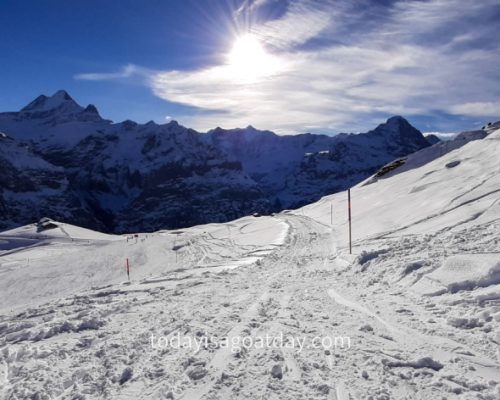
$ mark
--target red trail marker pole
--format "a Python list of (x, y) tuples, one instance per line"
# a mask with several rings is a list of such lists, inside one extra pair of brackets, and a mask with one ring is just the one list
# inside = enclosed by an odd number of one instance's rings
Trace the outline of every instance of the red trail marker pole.
[(130, 259), (126, 258), (126, 270), (128, 278), (129, 283), (130, 281), (130, 269), (129, 260)]
[(351, 224), (351, 196), (350, 189), (348, 189), (348, 211), (349, 229), (349, 251), (351, 255), (352, 253), (352, 243)]

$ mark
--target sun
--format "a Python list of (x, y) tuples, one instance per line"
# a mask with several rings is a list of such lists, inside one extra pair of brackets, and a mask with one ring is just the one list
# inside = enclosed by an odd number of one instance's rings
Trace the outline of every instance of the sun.
[(246, 34), (237, 38), (233, 45), (232, 49), (228, 56), (230, 65), (236, 65), (240, 64), (245, 65), (252, 64), (265, 58), (267, 55), (264, 48), (260, 42), (255, 36), (250, 34)]
[(279, 69), (279, 61), (276, 57), (268, 53), (263, 45), (256, 36), (248, 33), (237, 38), (234, 43), (232, 48), (227, 57), (227, 63), (229, 68), (230, 76), (233, 80), (239, 83), (252, 83), (275, 74)]

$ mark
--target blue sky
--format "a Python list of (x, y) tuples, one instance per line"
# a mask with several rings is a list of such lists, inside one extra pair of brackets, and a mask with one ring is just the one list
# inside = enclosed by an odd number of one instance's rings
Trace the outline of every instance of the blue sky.
[(76, 2), (64, 0), (28, 1), (1, 0), (0, 5), (0, 55), (0, 111), (16, 111), (40, 94), (50, 94), (64, 88), (81, 104), (95, 103), (103, 116), (118, 121), (129, 119), (144, 122), (153, 119), (160, 124), (172, 118), (187, 126), (203, 131), (219, 125), (228, 128), (249, 125), (282, 133), (365, 131), (393, 114), (403, 115), (422, 131), (453, 132), (473, 128), (500, 117), (500, 0), (465, 1), (461, 0), (396, 1), (338, 0), (146, 0), (94, 1)]

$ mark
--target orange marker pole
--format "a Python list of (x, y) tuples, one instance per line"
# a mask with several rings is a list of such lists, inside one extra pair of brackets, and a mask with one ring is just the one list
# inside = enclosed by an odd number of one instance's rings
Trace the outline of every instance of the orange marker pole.
[(348, 189), (348, 211), (349, 229), (349, 251), (351, 255), (352, 253), (352, 243), (351, 224), (351, 196), (350, 189)]
[(129, 260), (130, 259), (126, 258), (126, 270), (128, 278), (129, 283), (130, 281), (130, 269)]

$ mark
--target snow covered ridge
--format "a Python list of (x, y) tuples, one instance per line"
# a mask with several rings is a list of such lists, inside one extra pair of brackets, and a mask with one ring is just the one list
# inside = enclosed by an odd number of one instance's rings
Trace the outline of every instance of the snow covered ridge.
[[(357, 184), (352, 191), (353, 254), (349, 254), (347, 243), (347, 205), (345, 192), (327, 196), (298, 210), (267, 216), (242, 218), (229, 223), (201, 225), (185, 229), (126, 235), (104, 235), (49, 219), (0, 234), (0, 291), (2, 298), (0, 317), (0, 399), (73, 398), (81, 399), (124, 398), (209, 400), (242, 399), (427, 399), (492, 400), (500, 399), (500, 282), (499, 278), (500, 220), (500, 129), (416, 168), (367, 185)], [(254, 345), (260, 338), (300, 338), (301, 343), (318, 344), (317, 338), (349, 338), (349, 348), (319, 345)], [(161, 346), (160, 337), (173, 341), (192, 338), (197, 346)], [(127, 257), (131, 266), (130, 283), (124, 269)], [(224, 338), (237, 346), (222, 346)]]
[[(127, 257), (131, 266), (133, 281), (142, 284), (158, 284), (176, 278), (201, 275), (207, 272), (220, 272), (250, 265), (254, 265), (285, 242), (288, 231), (288, 224), (271, 217), (264, 218), (246, 217), (223, 225), (213, 224), (198, 226), (185, 231), (164, 231), (126, 235), (110, 235), (44, 218), (37, 223), (5, 231), (0, 233), (0, 267), (8, 267), (10, 280), (0, 282), (0, 292), (3, 296), (0, 312), (10, 306), (24, 306), (63, 296), (96, 286), (102, 287), (119, 284), (127, 280), (124, 267)], [(210, 255), (203, 249), (208, 246), (213, 247)], [(28, 276), (33, 276), (32, 283)]]
[(184, 227), (205, 223), (227, 221), (257, 212), (263, 214), (304, 205), (358, 183), (392, 160), (429, 146), (425, 138), (402, 117), (394, 117), (366, 134), (330, 136), (306, 134), (282, 137), (268, 131), (260, 131), (252, 127), (228, 130), (217, 128), (207, 133), (200, 133), (182, 126), (174, 121), (161, 125), (151, 122), (142, 125), (131, 121), (116, 123), (103, 119), (93, 104), (82, 108), (66, 91), (59, 91), (52, 96), (40, 96), (18, 112), (0, 113), (0, 129), (7, 137), (0, 137), (0, 208), (3, 214), (0, 220), (0, 228), (5, 229), (30, 223), (45, 216), (93, 229), (118, 233)]
[(395, 175), (424, 165), (446, 154), (463, 146), (471, 141), (484, 139), (489, 134), (500, 128), (500, 121), (493, 123), (489, 123), (479, 130), (462, 132), (453, 139), (448, 141), (440, 141), (437, 137), (431, 138), (427, 138), (432, 145), (410, 154), (406, 157), (397, 159), (381, 168), (372, 178), (366, 181), (367, 185), (380, 179), (384, 179)]

